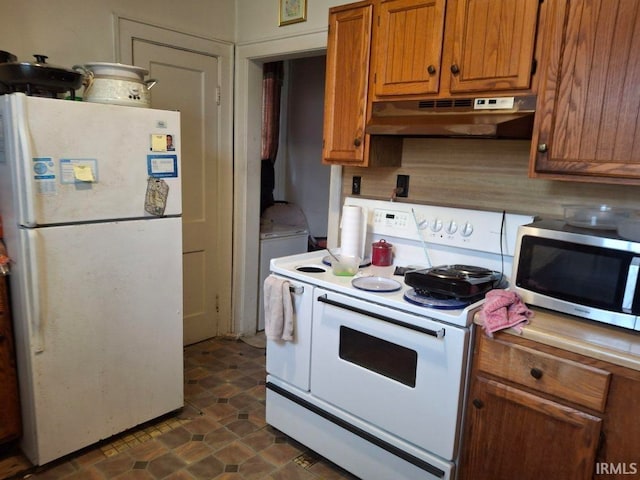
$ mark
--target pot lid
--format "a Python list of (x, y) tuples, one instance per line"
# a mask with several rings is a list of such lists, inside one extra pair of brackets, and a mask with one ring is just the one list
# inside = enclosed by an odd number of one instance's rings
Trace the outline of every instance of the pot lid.
[(372, 243), (372, 246), (375, 248), (381, 248), (390, 249), (392, 248), (392, 244), (388, 243), (386, 240), (382, 239), (380, 241)]
[(9, 62), (4, 66), (12, 65), (19, 66), (25, 68), (31, 68), (39, 70), (48, 70), (62, 72), (70, 74), (74, 77), (79, 76), (79, 73), (75, 71), (68, 68), (48, 63), (47, 62), (48, 56), (40, 54), (34, 54), (35, 62), (17, 61), (13, 62)]
[(99, 76), (99, 75), (120, 76), (131, 78), (138, 80), (143, 80), (145, 76), (149, 74), (148, 70), (144, 68), (132, 65), (118, 63), (100, 62), (92, 62), (79, 65), (75, 65), (73, 69), (81, 69), (93, 72), (93, 74)]
[(76, 71), (46, 63), (47, 56), (35, 54), (36, 62), (10, 62), (0, 63), (0, 83), (11, 91), (14, 91), (18, 87), (20, 92), (24, 88), (29, 92), (32, 88), (48, 92), (60, 93), (78, 88), (82, 85), (82, 74)]

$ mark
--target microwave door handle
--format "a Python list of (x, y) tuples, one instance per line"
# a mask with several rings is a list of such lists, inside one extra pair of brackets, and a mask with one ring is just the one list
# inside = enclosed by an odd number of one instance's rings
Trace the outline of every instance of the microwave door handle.
[(639, 277), (640, 267), (640, 257), (634, 257), (631, 262), (629, 267), (623, 299), (622, 311), (626, 313), (632, 313), (632, 308)]

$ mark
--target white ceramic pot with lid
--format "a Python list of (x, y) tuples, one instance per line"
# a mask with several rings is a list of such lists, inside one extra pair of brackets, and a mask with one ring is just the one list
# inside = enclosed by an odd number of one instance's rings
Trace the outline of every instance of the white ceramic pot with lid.
[(156, 84), (156, 80), (150, 79), (145, 80), (145, 76), (149, 73), (146, 69), (135, 66), (117, 63), (96, 62), (80, 65), (74, 65), (74, 70), (84, 71), (84, 87), (83, 100), (89, 102), (102, 103), (149, 108), (151, 100), (149, 90)]

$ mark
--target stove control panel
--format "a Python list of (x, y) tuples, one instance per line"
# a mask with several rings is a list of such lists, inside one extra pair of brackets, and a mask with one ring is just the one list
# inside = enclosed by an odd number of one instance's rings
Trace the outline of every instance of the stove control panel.
[(373, 217), (373, 222), (376, 228), (387, 229), (385, 228), (405, 230), (409, 228), (415, 228), (413, 220), (408, 212), (377, 209), (375, 209)]
[[(532, 216), (477, 210), (382, 201), (348, 197), (344, 204), (361, 206), (368, 211), (368, 233), (386, 237), (394, 237), (407, 240), (420, 241), (436, 244), (500, 253), (501, 249), (508, 255), (513, 255), (518, 225), (529, 223), (534, 220)], [(502, 233), (502, 242), (499, 240)]]

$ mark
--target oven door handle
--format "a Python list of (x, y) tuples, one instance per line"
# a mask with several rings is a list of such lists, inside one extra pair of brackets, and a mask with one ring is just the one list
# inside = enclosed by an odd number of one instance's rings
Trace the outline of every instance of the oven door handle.
[(445, 329), (434, 330), (421, 327), (397, 320), (390, 317), (341, 303), (331, 299), (325, 294), (317, 297), (317, 301), (340, 308), (384, 321), (396, 325), (422, 333), (441, 339), (445, 337)]

